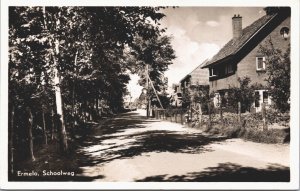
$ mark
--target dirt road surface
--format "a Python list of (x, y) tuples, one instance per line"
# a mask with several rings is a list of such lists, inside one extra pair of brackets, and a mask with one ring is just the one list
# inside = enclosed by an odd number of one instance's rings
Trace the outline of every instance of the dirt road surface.
[(180, 124), (145, 118), (145, 110), (138, 110), (116, 116), (94, 131), (85, 141), (79, 151), (82, 156), (80, 160), (81, 167), (80, 168), (82, 172), (79, 176), (88, 177), (93, 181), (100, 181), (111, 182), (120, 181), (124, 182), (141, 181), (171, 181), (212, 182), (284, 182), (289, 181), (289, 144), (268, 144), (256, 143), (239, 139), (227, 139), (223, 137), (210, 136), (205, 134), (199, 130), (184, 127)]

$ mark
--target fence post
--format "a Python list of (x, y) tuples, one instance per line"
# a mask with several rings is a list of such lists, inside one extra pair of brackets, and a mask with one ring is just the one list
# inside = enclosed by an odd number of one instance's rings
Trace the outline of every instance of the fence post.
[(183, 124), (183, 112), (184, 111), (180, 110), (180, 114), (181, 124)]
[(201, 128), (202, 124), (202, 110), (200, 102), (199, 104), (199, 128)]
[(176, 109), (175, 112), (175, 123), (177, 123), (177, 114), (178, 114)]
[(190, 103), (190, 120), (191, 124), (193, 120), (193, 116), (192, 111), (193, 113), (192, 109), (192, 105)]
[(266, 118), (266, 110), (265, 103), (262, 103), (262, 111), (263, 125), (263, 131), (269, 130), (268, 129)]
[(220, 114), (221, 126), (224, 127), (223, 118), (222, 104), (221, 102), (220, 107)]
[(207, 126), (209, 130), (211, 127), (211, 109), (210, 100), (208, 103), (208, 118), (209, 116), (208, 121), (208, 123)]
[(238, 105), (238, 123), (241, 124), (241, 103), (239, 100)]

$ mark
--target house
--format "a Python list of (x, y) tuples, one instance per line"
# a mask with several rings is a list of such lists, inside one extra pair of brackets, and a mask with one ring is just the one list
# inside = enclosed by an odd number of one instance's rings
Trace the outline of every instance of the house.
[(185, 76), (185, 77), (180, 80), (180, 85), (181, 91), (183, 94), (183, 95), (188, 93), (191, 97), (191, 98), (193, 102), (193, 95), (198, 91), (204, 88), (209, 88), (209, 74), (207, 70), (208, 69), (203, 69), (202, 66), (206, 64), (209, 61), (207, 60), (206, 60), (198, 66), (191, 72)]
[[(232, 26), (233, 36), (231, 40), (215, 55), (201, 67), (209, 69), (209, 80), (210, 92), (215, 92), (214, 102), (217, 107), (219, 105), (219, 101), (222, 96), (226, 95), (230, 87), (238, 87), (239, 85), (238, 78), (248, 76), (251, 80), (251, 84), (261, 84), (264, 88), (266, 84), (265, 78), (267, 77), (265, 61), (266, 57), (260, 53), (260, 45), (264, 45), (267, 41), (271, 39), (274, 47), (285, 51), (288, 47), (290, 43), (290, 8), (277, 8), (276, 12), (271, 13), (267, 11), (267, 14), (254, 22), (250, 25), (243, 29), (242, 26), (242, 18), (239, 14), (232, 17)], [(254, 104), (255, 110), (257, 112), (261, 111), (261, 107), (262, 103), (271, 104), (271, 100), (267, 90), (262, 88), (255, 91), (257, 99)]]

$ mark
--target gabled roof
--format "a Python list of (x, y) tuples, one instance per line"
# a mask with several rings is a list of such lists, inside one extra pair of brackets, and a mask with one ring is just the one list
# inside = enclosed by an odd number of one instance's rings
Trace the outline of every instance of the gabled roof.
[(278, 14), (273, 14), (275, 15), (266, 15), (260, 18), (242, 30), (242, 34), (243, 35), (238, 38), (233, 38), (214, 56), (204, 65), (203, 64), (202, 68), (206, 68), (210, 65), (214, 64), (219, 61), (228, 57), (231, 56), (235, 55), (248, 41), (270, 21)]
[[(206, 69), (202, 69), (202, 68), (208, 61), (208, 59), (205, 60), (199, 65), (195, 68), (188, 74), (181, 79), (180, 82), (184, 81), (186, 78), (191, 77), (196, 70), (201, 70), (198, 74), (197, 79), (195, 79), (195, 80), (204, 85), (210, 84), (208, 82), (208, 71)], [(207, 72), (207, 76), (206, 74)]]

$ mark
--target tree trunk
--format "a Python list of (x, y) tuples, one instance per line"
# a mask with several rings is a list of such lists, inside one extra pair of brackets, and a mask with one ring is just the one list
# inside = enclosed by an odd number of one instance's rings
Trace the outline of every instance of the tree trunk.
[(55, 125), (54, 121), (55, 123), (54, 116), (54, 111), (52, 107), (51, 114), (52, 114), (51, 121), (52, 122), (51, 129), (51, 140), (54, 140), (54, 135), (55, 131), (54, 133), (55, 129)]
[[(59, 131), (60, 137), (60, 149), (62, 153), (67, 151), (68, 147), (67, 141), (67, 137), (64, 120), (63, 107), (62, 97), (60, 84), (61, 84), (60, 74), (59, 73), (58, 68), (58, 64), (55, 55), (54, 57), (54, 72), (55, 94), (57, 114), (59, 119), (60, 126)], [(55, 43), (56, 55), (59, 55), (59, 42), (57, 38), (55, 41)]]
[(42, 115), (43, 125), (43, 134), (44, 144), (48, 145), (47, 144), (47, 139), (46, 124), (45, 117), (45, 113), (46, 112), (42, 111)]
[(241, 126), (241, 103), (239, 100), (238, 105), (238, 122)]
[(75, 69), (75, 73), (73, 82), (72, 93), (72, 115), (74, 118), (75, 114), (75, 86), (77, 79), (76, 81), (77, 69), (76, 71), (77, 63), (78, 51), (77, 49), (75, 56), (74, 65)]
[(56, 103), (57, 113), (59, 119), (60, 129), (59, 127), (60, 141), (60, 148), (61, 152), (63, 152), (67, 151), (68, 147), (67, 141), (67, 137), (66, 133), (64, 120), (63, 107), (61, 91), (60, 84), (60, 77), (59, 77), (57, 69), (55, 69), (55, 79), (56, 83), (55, 92)]
[(29, 119), (28, 120), (28, 133), (29, 149), (29, 156), (32, 161), (35, 161), (35, 158), (33, 152), (33, 138), (32, 134), (33, 122), (33, 116), (30, 108), (28, 106), (27, 110)]
[(12, 175), (14, 172), (14, 146), (13, 142), (14, 134), (14, 106), (11, 106), (11, 113), (9, 133), (9, 162), (10, 166), (9, 164), (9, 170)]
[(95, 101), (95, 107), (96, 105), (95, 110), (96, 108), (97, 119), (101, 118), (100, 117), (99, 110), (99, 101), (97, 97)]
[(202, 123), (202, 114), (203, 116), (202, 110), (201, 103), (199, 103), (199, 126), (201, 129)]

